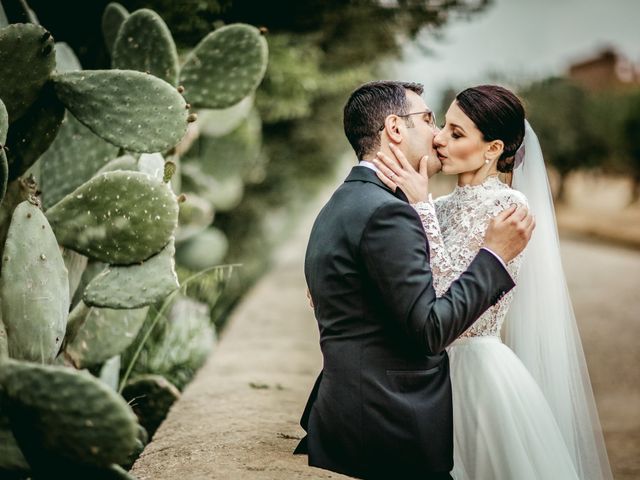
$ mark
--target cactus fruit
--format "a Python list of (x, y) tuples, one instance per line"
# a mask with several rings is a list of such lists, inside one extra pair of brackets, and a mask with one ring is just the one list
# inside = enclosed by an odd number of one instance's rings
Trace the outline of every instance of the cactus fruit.
[(127, 383), (122, 392), (123, 397), (128, 400), (141, 425), (145, 428), (150, 438), (152, 438), (157, 429), (166, 417), (170, 408), (174, 402), (180, 398), (180, 391), (166, 379), (159, 375), (144, 375), (135, 378)]
[(180, 73), (180, 84), (184, 86), (186, 99), (193, 107), (218, 109), (230, 107), (240, 101), (255, 90), (263, 78), (267, 67), (268, 49), (266, 40), (255, 27), (243, 24), (232, 24), (211, 32), (196, 46), (186, 59)]
[(120, 27), (129, 15), (129, 13), (123, 6), (116, 2), (112, 2), (107, 5), (103, 13), (102, 22), (102, 30), (105, 44), (110, 55), (113, 53), (113, 49)]
[(108, 162), (116, 157), (118, 153), (118, 147), (111, 144), (96, 135), (71, 115), (67, 113), (57, 136), (47, 151), (42, 155), (40, 164), (42, 197), (44, 207), (48, 208), (88, 180)]
[(119, 309), (132, 309), (155, 303), (162, 300), (173, 291), (179, 288), (174, 259), (175, 251), (174, 241), (173, 239), (158, 253), (140, 264), (125, 266), (110, 266), (92, 280), (87, 286), (84, 291), (83, 299), (85, 303), (92, 306)]
[(145, 173), (128, 171), (115, 171), (100, 174), (88, 181), (48, 210), (46, 214), (60, 244), (94, 259), (113, 264), (129, 264), (145, 260), (162, 249), (173, 235), (177, 225), (178, 205), (175, 196), (168, 185), (153, 179)]
[(175, 86), (177, 85), (179, 67), (177, 50), (171, 32), (161, 17), (154, 11), (147, 9), (140, 9), (128, 16), (119, 29), (112, 53), (112, 68), (147, 72)]
[(191, 270), (198, 271), (220, 264), (227, 252), (228, 248), (228, 240), (222, 231), (214, 227), (210, 227), (205, 230), (193, 236), (178, 246), (176, 254), (176, 259), (179, 264)]
[(67, 271), (55, 237), (45, 217), (39, 208), (26, 201), (19, 204), (14, 211), (8, 233), (2, 258), (2, 273), (0, 277), (0, 294), (2, 302), (2, 316), (8, 339), (9, 355), (14, 358), (46, 363), (52, 362), (61, 347), (65, 333), (69, 304), (69, 287)]
[(152, 75), (136, 71), (120, 70), (77, 71), (51, 75), (57, 94), (70, 112), (81, 122), (102, 138), (126, 150), (137, 152), (152, 152), (165, 151), (178, 143), (186, 133), (188, 112), (185, 108), (186, 103), (183, 97), (168, 83)]
[(54, 140), (61, 126), (64, 116), (64, 107), (57, 98), (51, 85), (47, 84), (41, 89), (39, 97), (19, 120), (12, 121), (7, 140), (8, 151), (7, 156), (9, 167), (9, 181), (14, 180), (25, 172), (47, 150)]
[(83, 70), (77, 57), (69, 45), (64, 42), (58, 42), (55, 44), (56, 66), (56, 72), (65, 72)]
[(143, 324), (147, 314), (148, 307), (125, 310), (92, 307), (84, 308), (81, 303), (74, 309), (84, 312), (85, 316), (78, 315), (78, 320), (74, 320), (74, 326), (70, 334), (73, 335), (66, 344), (64, 350), (65, 358), (71, 361), (76, 368), (84, 368), (100, 364), (123, 351), (132, 343)]
[(0, 370), (0, 385), (3, 391), (12, 430), (21, 449), (30, 465), (43, 468), (57, 460), (67, 460), (81, 464), (104, 467), (125, 462), (135, 447), (138, 431), (136, 418), (129, 406), (118, 394), (87, 372), (78, 372), (66, 367), (35, 364), (8, 359), (3, 361)]
[(42, 26), (31, 24), (12, 24), (0, 30), (0, 77), (0, 98), (5, 102), (11, 124), (21, 117), (38, 97), (41, 89), (47, 81), (55, 67), (54, 40)]

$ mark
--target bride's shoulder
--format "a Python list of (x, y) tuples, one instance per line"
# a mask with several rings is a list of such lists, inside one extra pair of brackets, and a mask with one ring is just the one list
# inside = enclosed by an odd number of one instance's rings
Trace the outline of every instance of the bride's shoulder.
[(502, 208), (507, 208), (513, 205), (520, 205), (528, 207), (528, 202), (527, 198), (523, 193), (504, 184), (504, 187), (499, 189), (493, 190), (490, 195), (493, 204)]

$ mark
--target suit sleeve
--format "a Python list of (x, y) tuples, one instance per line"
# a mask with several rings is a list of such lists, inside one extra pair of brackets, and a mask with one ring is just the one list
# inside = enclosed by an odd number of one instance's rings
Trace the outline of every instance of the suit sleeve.
[(433, 277), (429, 262), (429, 250), (418, 214), (407, 203), (389, 202), (378, 208), (371, 217), (363, 233), (361, 251), (368, 274), (383, 295), (386, 305), (407, 336), (428, 354), (439, 353), (465, 331), (492, 305), (515, 286), (508, 272), (491, 253), (481, 250), (469, 266), (441, 297), (437, 298), (433, 285)]

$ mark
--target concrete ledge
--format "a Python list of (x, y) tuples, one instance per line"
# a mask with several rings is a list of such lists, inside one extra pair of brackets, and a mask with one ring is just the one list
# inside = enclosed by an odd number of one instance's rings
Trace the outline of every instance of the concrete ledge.
[(309, 392), (321, 365), (316, 322), (305, 296), (306, 286), (303, 275), (303, 256), (310, 225), (304, 224), (276, 258), (274, 269), (262, 279), (234, 312), (218, 345), (204, 366), (189, 385), (130, 472), (141, 480), (262, 479), (328, 479), (349, 478), (324, 470), (307, 467), (307, 456), (291, 455), (303, 432), (298, 423)]

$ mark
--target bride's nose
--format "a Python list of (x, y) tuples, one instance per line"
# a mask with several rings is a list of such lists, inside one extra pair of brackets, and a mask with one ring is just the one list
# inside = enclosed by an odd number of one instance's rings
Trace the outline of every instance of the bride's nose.
[(433, 142), (436, 147), (443, 146), (446, 144), (445, 137), (442, 130), (438, 130), (434, 138)]

